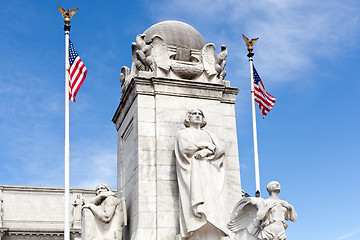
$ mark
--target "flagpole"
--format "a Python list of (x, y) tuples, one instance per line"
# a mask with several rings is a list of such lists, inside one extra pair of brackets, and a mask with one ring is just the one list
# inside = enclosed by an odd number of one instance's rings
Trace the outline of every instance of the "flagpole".
[[(259, 38), (254, 38), (250, 40), (243, 34), (243, 38), (247, 47), (250, 67), (251, 92), (252, 112), (253, 134), (254, 152), (255, 174), (256, 189), (255, 196), (260, 198), (260, 182), (259, 165), (258, 152), (257, 133), (256, 120), (255, 105), (255, 101), (259, 103), (259, 107), (264, 118), (272, 108), (277, 100), (271, 95), (265, 91), (265, 88), (253, 64), (253, 57), (254, 55), (253, 50), (253, 46)], [(256, 92), (256, 100), (255, 97), (255, 90)]]
[(70, 220), (69, 211), (70, 213), (69, 204), (69, 162), (70, 158), (69, 135), (69, 76), (69, 36), (70, 28), (69, 24), (64, 26), (65, 36), (65, 182), (64, 205), (64, 240), (70, 240), (70, 225), (69, 227)]
[(253, 67), (253, 57), (254, 53), (250, 53), (247, 55), (249, 58), (251, 82), (251, 94), (252, 114), (253, 136), (254, 152), (254, 156), (255, 174), (256, 190), (255, 195), (256, 197), (260, 197), (260, 184), (259, 165), (258, 152), (257, 133), (256, 118), (255, 109), (255, 105), (254, 86)]
[(64, 19), (65, 43), (65, 153), (64, 170), (65, 174), (64, 187), (64, 240), (70, 240), (70, 215), (69, 182), (69, 165), (70, 157), (69, 136), (69, 81), (70, 77), (69, 72), (70, 65), (69, 60), (69, 43), (70, 23), (72, 16), (76, 13), (77, 9), (67, 10), (67, 11), (58, 5), (57, 6)]

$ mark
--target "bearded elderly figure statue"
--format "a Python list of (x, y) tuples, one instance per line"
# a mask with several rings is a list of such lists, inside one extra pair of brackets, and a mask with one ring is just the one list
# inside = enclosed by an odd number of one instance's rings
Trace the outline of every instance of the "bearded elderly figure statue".
[(126, 206), (124, 198), (118, 199), (114, 193), (111, 189), (109, 185), (105, 184), (99, 184), (96, 188), (96, 196), (88, 202), (85, 202), (82, 209), (82, 240), (122, 240), (122, 232), (123, 228), (126, 224)]
[(241, 199), (235, 207), (232, 214), (230, 223), (228, 225), (229, 229), (235, 233), (235, 240), (286, 240), (285, 230), (288, 226), (285, 220), (287, 220), (295, 222), (297, 217), (294, 207), (287, 202), (279, 199), (280, 185), (277, 181), (272, 181), (267, 186), (267, 190), (270, 196), (268, 199), (245, 197)]
[(183, 240), (217, 240), (228, 239), (229, 231), (226, 226), (227, 222), (226, 210), (227, 208), (225, 172), (224, 166), (225, 144), (217, 138), (214, 134), (202, 128), (207, 124), (202, 110), (194, 109), (187, 112), (184, 122), (186, 128), (178, 132), (176, 137), (175, 150), (177, 175), (180, 197), (179, 211), (180, 229), (180, 233), (176, 238)]

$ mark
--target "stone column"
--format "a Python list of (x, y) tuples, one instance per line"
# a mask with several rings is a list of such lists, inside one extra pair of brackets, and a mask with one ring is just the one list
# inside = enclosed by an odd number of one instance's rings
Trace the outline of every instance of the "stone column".
[(228, 148), (226, 152), (225, 163), (228, 192), (228, 209), (223, 210), (228, 212), (229, 217), (234, 206), (241, 197), (241, 189), (235, 115), (235, 101), (238, 89), (229, 86), (229, 82), (223, 80), (224, 84), (199, 82), (186, 80), (179, 80), (145, 76), (133, 78), (123, 93), (120, 103), (113, 118), (118, 134), (118, 192), (123, 190), (125, 195), (128, 213), (128, 225), (125, 232), (125, 239), (139, 240), (146, 239), (173, 240), (179, 232), (178, 201), (179, 201), (174, 151), (175, 134), (184, 127), (183, 123), (186, 112), (191, 109), (196, 108), (201, 109), (204, 113), (208, 123), (206, 129), (216, 134), (228, 143)]

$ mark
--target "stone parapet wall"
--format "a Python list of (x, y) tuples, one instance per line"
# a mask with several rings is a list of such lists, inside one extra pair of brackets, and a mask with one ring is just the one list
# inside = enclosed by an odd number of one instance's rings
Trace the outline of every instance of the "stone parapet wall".
[[(50, 187), (16, 186), (0, 185), (1, 212), (0, 227), (0, 234), (2, 240), (19, 239), (63, 239), (64, 223), (64, 188)], [(70, 191), (70, 216), (72, 220), (73, 208), (72, 203), (79, 194), (83, 200), (87, 200), (95, 195), (94, 190), (79, 188), (72, 188)], [(72, 239), (79, 238), (81, 233), (80, 224), (75, 224), (71, 219), (71, 233)]]

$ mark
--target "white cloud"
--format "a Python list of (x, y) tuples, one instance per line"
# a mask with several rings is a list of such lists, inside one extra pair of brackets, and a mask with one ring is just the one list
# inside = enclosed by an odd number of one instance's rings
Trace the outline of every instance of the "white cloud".
[(109, 184), (112, 188), (116, 189), (117, 183), (117, 157), (116, 148), (112, 148), (110, 147), (117, 144), (106, 143), (106, 139), (105, 141), (88, 143), (88, 141), (83, 141), (82, 143), (74, 145), (74, 150), (72, 154), (72, 157), (70, 165), (71, 169), (71, 176), (70, 183), (71, 181), (71, 186), (76, 187), (95, 188), (98, 184), (103, 183)]
[(359, 234), (360, 232), (360, 228), (359, 228), (355, 230), (347, 233), (335, 239), (336, 240), (343, 240), (350, 239), (352, 237), (360, 236)]

